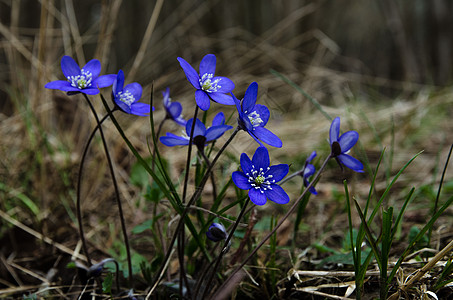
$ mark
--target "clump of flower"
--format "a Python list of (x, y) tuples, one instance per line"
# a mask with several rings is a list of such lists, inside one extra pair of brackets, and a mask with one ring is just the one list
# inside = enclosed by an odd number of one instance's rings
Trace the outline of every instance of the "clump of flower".
[(258, 88), (258, 84), (254, 82), (249, 85), (246, 91), (243, 100), (239, 101), (233, 94), (233, 96), (238, 112), (238, 124), (239, 128), (245, 131), (262, 146), (263, 146), (262, 142), (275, 147), (282, 147), (282, 142), (280, 138), (264, 127), (268, 122), (270, 115), (269, 109), (265, 106), (260, 104), (256, 104)]
[(145, 103), (138, 102), (141, 97), (142, 93), (142, 89), (141, 85), (135, 82), (124, 86), (124, 82), (125, 78), (122, 69), (118, 73), (112, 88), (112, 97), (116, 106), (121, 110), (126, 113), (141, 116), (145, 116), (150, 113), (150, 105)]
[[(223, 135), (226, 131), (232, 129), (233, 127), (225, 124), (225, 119), (224, 114), (220, 111), (214, 118), (212, 122), (212, 126), (208, 128), (198, 119), (195, 120), (195, 124), (193, 138), (193, 142), (199, 149), (204, 147), (207, 142), (213, 141), (217, 139)], [(185, 131), (181, 137), (171, 133), (168, 133), (164, 136), (160, 137), (160, 141), (167, 146), (189, 145), (190, 139), (190, 135), (193, 122), (193, 118), (188, 120), (185, 127)]]
[(91, 60), (81, 69), (71, 56), (63, 56), (61, 60), (61, 68), (63, 73), (67, 80), (59, 80), (50, 82), (45, 85), (45, 88), (52, 89), (57, 89), (66, 92), (70, 95), (80, 93), (84, 93), (90, 95), (95, 95), (99, 93), (99, 88), (107, 87), (112, 85), (116, 77), (116, 74), (105, 75), (99, 76), (101, 69), (101, 64), (99, 60), (95, 59)]
[(331, 147), (331, 157), (335, 158), (340, 167), (343, 165), (357, 172), (363, 172), (363, 165), (360, 161), (353, 157), (347, 154), (350, 150), (358, 141), (359, 135), (356, 131), (350, 131), (346, 132), (340, 136), (340, 118), (336, 117), (332, 122), (330, 129), (329, 136), (329, 140)]
[(227, 95), (229, 93), (234, 89), (235, 85), (231, 80), (225, 77), (215, 76), (216, 58), (214, 54), (207, 54), (202, 60), (199, 67), (199, 73), (186, 61), (182, 58), (178, 56), (178, 60), (188, 80), (196, 89), (195, 98), (197, 105), (204, 111), (208, 110), (210, 106), (210, 99), (221, 104), (230, 105), (234, 105), (234, 102), (231, 96)]
[(187, 122), (188, 121), (184, 120), (181, 114), (182, 110), (182, 105), (178, 102), (172, 102), (170, 96), (170, 90), (167, 86), (167, 88), (163, 93), (162, 91), (163, 97), (163, 103), (166, 113), (166, 119), (168, 119), (172, 120), (178, 124), (184, 127)]
[(237, 171), (233, 172), (232, 177), (233, 181), (238, 188), (245, 190), (249, 190), (248, 195), (252, 202), (257, 205), (264, 205), (268, 199), (278, 204), (285, 204), (289, 202), (289, 197), (287, 194), (277, 183), (285, 177), (289, 170), (289, 166), (286, 164), (282, 164), (270, 166), (269, 154), (267, 148), (263, 147), (258, 147), (251, 160), (245, 153), (242, 154), (240, 160), (242, 171)]

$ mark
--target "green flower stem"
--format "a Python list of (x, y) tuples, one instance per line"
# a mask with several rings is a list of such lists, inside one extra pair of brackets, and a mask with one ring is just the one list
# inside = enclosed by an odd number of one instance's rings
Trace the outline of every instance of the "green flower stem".
[[(76, 210), (78, 222), (79, 231), (80, 239), (81, 237), (82, 246), (86, 256), (88, 265), (91, 266), (91, 261), (87, 246), (87, 244), (84, 233), (82, 220), (81, 203), (81, 185), (83, 169), (87, 153), (90, 145), (99, 127), (98, 124), (93, 131), (88, 139), (84, 149), (82, 155), (79, 167), (77, 186), (76, 199)], [(109, 115), (108, 114), (102, 118), (98, 123), (101, 124), (107, 119)]]
[(206, 299), (206, 294), (216, 273), (216, 271), (224, 254), (228, 251), (228, 246), (233, 236), (235, 231), (237, 228), (239, 223), (243, 216), (250, 201), (250, 197), (247, 197), (247, 199), (238, 216), (236, 221), (233, 225), (233, 227), (230, 232), (219, 255), (218, 256), (214, 267), (212, 271), (212, 276), (209, 277), (206, 286), (205, 290), (201, 299)]
[(176, 240), (176, 238), (184, 223), (185, 218), (189, 210), (191, 205), (199, 198), (203, 190), (203, 188), (210, 176), (209, 174), (212, 170), (217, 161), (221, 155), (237, 134), (241, 129), (237, 126), (235, 130), (219, 151), (211, 163), (201, 181), (199, 185), (185, 207), (181, 215), (174, 234), (171, 241), (168, 246), (166, 255), (156, 276), (156, 280), (147, 295), (146, 299), (149, 299), (153, 292), (157, 286), (168, 264), (172, 252), (171, 250)]
[[(132, 275), (133, 277), (132, 268), (132, 263), (131, 258), (130, 249), (124, 217), (122, 206), (119, 195), (119, 190), (114, 171), (113, 166), (112, 160), (109, 153), (105, 137), (102, 128), (101, 124), (94, 107), (86, 94), (83, 94), (96, 120), (100, 133), (103, 144), (111, 175), (114, 187), (117, 203), (119, 214), (126, 250), (127, 259), (128, 263), (129, 279), (129, 284), (132, 289), (133, 284)], [(112, 111), (108, 114), (112, 113)]]
[[(326, 167), (328, 161), (333, 157), (331, 153), (325, 160), (313, 179), (308, 186), (290, 208), (283, 217), (279, 220), (278, 224), (274, 227), (272, 231), (267, 234), (253, 250), (244, 260), (230, 275), (227, 279), (217, 291), (221, 291), (225, 287), (228, 282), (238, 271), (242, 269), (245, 265), (257, 252), (264, 244), (278, 229), (283, 223), (292, 213), (297, 207), (305, 195), (313, 185), (318, 179), (321, 173)], [(215, 295), (210, 299), (216, 299), (216, 295)]]

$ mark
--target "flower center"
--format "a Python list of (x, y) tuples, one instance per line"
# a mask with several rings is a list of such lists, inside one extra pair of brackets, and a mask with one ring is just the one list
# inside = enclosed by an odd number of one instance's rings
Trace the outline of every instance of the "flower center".
[(91, 86), (92, 80), (92, 73), (83, 69), (81, 70), (81, 74), (76, 76), (68, 76), (67, 78), (71, 85), (72, 86), (79, 89), (84, 89), (90, 86)]
[(131, 105), (135, 100), (134, 96), (127, 90), (125, 92), (121, 91), (117, 93), (117, 95), (118, 99), (130, 107), (131, 107)]
[(206, 73), (205, 72), (199, 81), (202, 90), (203, 90), (207, 92), (218, 92), (216, 91), (222, 87), (217, 83), (221, 82), (219, 78), (212, 81), (213, 75), (214, 74)]
[(261, 125), (264, 121), (261, 118), (259, 114), (255, 111), (251, 112), (253, 113), (248, 114), (248, 117), (250, 121), (253, 126), (253, 127), (257, 127)]
[(336, 141), (332, 143), (331, 148), (332, 153), (334, 157), (335, 157), (341, 154), (342, 153), (340, 144)]
[(266, 175), (266, 172), (271, 169), (269, 167), (265, 170), (262, 169), (264, 168), (259, 168), (259, 170), (256, 170), (254, 166), (252, 164), (252, 169), (250, 173), (246, 173), (246, 176), (248, 176), (248, 181), (251, 185), (253, 187), (256, 189), (260, 190), (261, 193), (264, 193), (265, 190), (272, 190), (271, 184), (276, 182), (272, 179), (274, 175), (268, 174), (270, 175)]

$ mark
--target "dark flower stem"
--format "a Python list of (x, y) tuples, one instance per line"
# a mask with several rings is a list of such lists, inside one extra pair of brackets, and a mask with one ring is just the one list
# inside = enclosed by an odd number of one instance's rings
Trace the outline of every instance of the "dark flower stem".
[[(319, 169), (314, 178), (290, 208), (283, 217), (281, 217), (279, 221), (272, 231), (267, 234), (253, 250), (244, 260), (230, 275), (227, 279), (217, 291), (221, 291), (223, 288), (234, 275), (245, 266), (245, 265), (257, 252), (264, 244), (278, 229), (283, 223), (292, 213), (297, 207), (305, 195), (313, 185), (318, 179), (320, 175), (326, 167), (327, 162), (333, 157), (331, 153), (325, 160), (322, 165)], [(215, 295), (210, 299), (216, 299), (216, 295)]]
[[(212, 185), (213, 192), (212, 190), (213, 196), (213, 200), (215, 203), (217, 196), (217, 192), (215, 180), (214, 173), (212, 172), (210, 172), (210, 177)], [(204, 151), (204, 149), (200, 149), (202, 150), (199, 150), (200, 155), (202, 156), (205, 161), (208, 168), (209, 168), (211, 164), (208, 157), (206, 155)]]
[[(100, 133), (103, 144), (111, 175), (114, 187), (117, 203), (121, 225), (125, 244), (128, 264), (129, 278), (129, 284), (132, 289), (133, 285), (132, 275), (133, 277), (132, 268), (132, 263), (131, 258), (130, 249), (124, 217), (121, 203), (119, 195), (119, 190), (114, 171), (113, 166), (112, 160), (109, 153), (105, 137), (102, 128), (101, 124), (94, 107), (89, 99), (85, 93), (84, 96), (96, 120)], [(109, 114), (113, 112), (114, 111), (110, 111)]]
[[(166, 116), (160, 123), (157, 130), (156, 135), (156, 141), (160, 140), (159, 139), (160, 134), (162, 129), (165, 122), (168, 118)], [(156, 146), (155, 144), (154, 146), (152, 160), (152, 168), (150, 168), (154, 171), (155, 164)]]
[(227, 238), (221, 251), (216, 260), (216, 262), (212, 271), (212, 275), (208, 277), (208, 280), (203, 295), (201, 299), (206, 299), (206, 294), (216, 273), (218, 267), (223, 256), (227, 251), (228, 250), (228, 246), (232, 238), (234, 233), (237, 228), (239, 223), (243, 216), (250, 201), (250, 197), (247, 197), (246, 201), (239, 214)]
[(157, 286), (161, 278), (161, 277), (167, 266), (167, 263), (172, 253), (172, 248), (176, 240), (178, 233), (181, 229), (191, 205), (193, 204), (195, 200), (199, 198), (203, 190), (203, 188), (210, 176), (209, 175), (217, 161), (221, 155), (237, 134), (241, 130), (238, 126), (219, 151), (211, 163), (201, 181), (199, 185), (185, 207), (181, 215), (179, 220), (174, 234), (168, 246), (166, 255), (163, 261), (159, 270), (156, 274), (157, 274), (155, 281), (147, 295), (146, 299), (150, 299), (149, 298)]
[[(98, 124), (93, 131), (88, 139), (84, 149), (82, 155), (79, 167), (77, 186), (76, 199), (76, 210), (79, 228), (79, 233), (81, 240), (83, 249), (85, 253), (87, 260), (88, 265), (91, 266), (91, 261), (87, 246), (87, 244), (84, 233), (82, 220), (81, 203), (81, 185), (83, 169), (87, 153), (90, 145), (99, 127)], [(106, 120), (109, 115), (108, 114), (102, 118), (99, 122), (101, 124)]]
[[(187, 277), (185, 273), (184, 264), (184, 256), (185, 242), (184, 225), (178, 231), (180, 230), (178, 241), (178, 255), (180, 267), (180, 284), (179, 286), (180, 296), (183, 297), (182, 293), (183, 285), (187, 286), (186, 287), (187, 295), (190, 299), (190, 288), (188, 284)], [(183, 189), (182, 200), (183, 205), (186, 199), (188, 181), (190, 168), (190, 164), (192, 152), (192, 147), (194, 131), (197, 117), (198, 113), (198, 104), (195, 108), (189, 139), (189, 142), (187, 156)]]

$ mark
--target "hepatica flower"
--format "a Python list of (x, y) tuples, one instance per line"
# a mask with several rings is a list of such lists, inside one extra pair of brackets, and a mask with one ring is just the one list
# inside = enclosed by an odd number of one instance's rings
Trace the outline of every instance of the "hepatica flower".
[(166, 118), (172, 120), (178, 124), (182, 126), (185, 126), (187, 122), (188, 121), (184, 120), (181, 114), (182, 110), (182, 105), (178, 102), (172, 102), (170, 96), (170, 90), (168, 87), (163, 93), (162, 91), (163, 97), (163, 104), (166, 111)]
[(90, 95), (94, 95), (99, 93), (99, 88), (107, 87), (112, 85), (116, 77), (114, 74), (99, 76), (101, 69), (101, 64), (99, 60), (95, 59), (90, 61), (81, 69), (71, 56), (63, 56), (61, 60), (61, 68), (63, 73), (67, 80), (59, 80), (50, 82), (45, 85), (45, 88), (52, 89), (57, 89), (66, 92), (70, 95), (78, 93), (84, 93)]
[[(225, 124), (224, 114), (220, 112), (213, 118), (212, 126), (208, 128), (198, 119), (196, 118), (193, 138), (193, 142), (197, 147), (202, 149), (206, 143), (217, 139), (221, 136), (228, 130), (232, 129), (233, 127)], [(190, 139), (190, 135), (193, 122), (193, 118), (188, 120), (185, 127), (185, 131), (181, 137), (171, 133), (167, 133), (166, 136), (160, 137), (160, 141), (167, 146), (189, 145)]]
[(252, 160), (244, 153), (241, 155), (240, 162), (242, 170), (233, 172), (232, 177), (233, 181), (238, 188), (245, 190), (249, 190), (248, 195), (252, 202), (257, 205), (264, 205), (268, 199), (278, 204), (285, 204), (289, 202), (289, 197), (283, 189), (277, 183), (285, 177), (289, 170), (289, 166), (286, 164), (282, 164), (270, 166), (269, 154), (267, 148), (263, 147), (258, 147), (253, 156)]
[[(309, 177), (311, 177), (315, 172), (316, 171), (314, 165), (313, 166), (310, 162), (315, 158), (317, 154), (316, 151), (313, 151), (310, 156), (306, 159), (303, 171), (301, 175), (302, 175), (305, 188), (306, 187), (308, 187), (310, 183), (309, 181)], [(317, 195), (317, 192), (313, 185), (311, 186), (309, 190), (312, 194)]]
[(186, 61), (182, 58), (178, 56), (178, 61), (183, 69), (188, 80), (196, 89), (195, 98), (197, 105), (204, 111), (208, 110), (210, 106), (210, 99), (221, 104), (230, 105), (235, 105), (232, 97), (226, 94), (231, 92), (235, 86), (231, 80), (225, 77), (215, 76), (216, 58), (214, 54), (207, 54), (202, 60), (199, 67), (199, 73)]
[(331, 147), (331, 155), (338, 163), (340, 167), (343, 165), (357, 172), (363, 172), (363, 164), (358, 160), (351, 156), (347, 154), (350, 150), (356, 143), (358, 141), (359, 135), (356, 131), (350, 131), (346, 132), (340, 136), (340, 118), (336, 117), (331, 124), (329, 136), (329, 140)]
[(258, 88), (258, 84), (254, 82), (249, 85), (246, 91), (243, 100), (239, 101), (234, 95), (232, 95), (238, 111), (238, 126), (245, 131), (262, 146), (263, 146), (262, 142), (275, 147), (282, 147), (282, 141), (273, 133), (264, 127), (268, 122), (270, 115), (269, 109), (265, 105), (256, 104)]
[(137, 102), (141, 97), (142, 93), (142, 89), (141, 85), (135, 82), (124, 86), (124, 74), (122, 70), (120, 70), (113, 84), (112, 91), (112, 97), (116, 106), (126, 113), (141, 116), (145, 116), (150, 113), (150, 105), (145, 103)]

